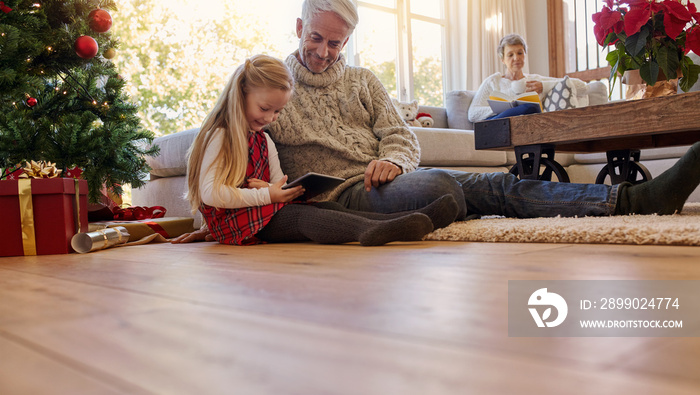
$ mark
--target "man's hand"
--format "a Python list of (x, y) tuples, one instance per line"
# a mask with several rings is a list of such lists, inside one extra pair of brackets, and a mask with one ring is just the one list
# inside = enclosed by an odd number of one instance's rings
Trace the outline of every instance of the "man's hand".
[(297, 198), (302, 195), (305, 191), (302, 186), (297, 186), (292, 188), (286, 189), (282, 189), (286, 182), (288, 177), (285, 175), (281, 180), (276, 183), (269, 186), (269, 191), (272, 204), (273, 203), (289, 202)]
[(184, 243), (196, 242), (203, 241), (214, 241), (214, 239), (210, 233), (208, 229), (204, 228), (205, 229), (199, 229), (193, 232), (187, 233), (180, 236), (171, 240), (171, 243), (175, 244)]
[(364, 183), (365, 189), (368, 193), (374, 185), (375, 188), (386, 183), (393, 181), (397, 175), (402, 174), (402, 169), (393, 163), (386, 161), (372, 160), (365, 171)]

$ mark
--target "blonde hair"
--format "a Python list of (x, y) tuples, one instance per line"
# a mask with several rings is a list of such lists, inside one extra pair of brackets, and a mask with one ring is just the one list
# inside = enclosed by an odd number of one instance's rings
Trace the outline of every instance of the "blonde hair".
[(245, 182), (247, 166), (249, 158), (248, 135), (250, 128), (245, 115), (245, 97), (250, 90), (258, 88), (268, 88), (279, 89), (286, 92), (293, 90), (294, 80), (292, 74), (281, 60), (265, 55), (255, 55), (245, 61), (245, 63), (238, 67), (230, 78), (212, 110), (203, 121), (201, 128), (187, 154), (187, 170), (188, 192), (186, 196), (194, 214), (202, 203), (199, 187), (199, 180), (202, 175), (202, 164), (204, 153), (216, 129), (224, 129), (222, 146), (216, 160), (217, 166), (214, 181), (216, 185), (225, 185), (239, 187)]

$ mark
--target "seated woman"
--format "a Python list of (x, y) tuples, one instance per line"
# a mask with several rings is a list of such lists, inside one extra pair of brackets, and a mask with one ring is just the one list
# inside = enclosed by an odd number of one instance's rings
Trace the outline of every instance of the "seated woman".
[(492, 92), (499, 91), (512, 95), (516, 95), (531, 91), (538, 92), (541, 101), (546, 95), (557, 83), (557, 79), (542, 76), (535, 74), (524, 74), (523, 70), (527, 52), (527, 46), (523, 38), (516, 34), (510, 34), (501, 39), (498, 49), (499, 57), (506, 67), (505, 75), (499, 72), (493, 74), (483, 81), (474, 98), (468, 112), (468, 117), (471, 122), (533, 113), (538, 111), (536, 104), (526, 104), (520, 105), (495, 115), (491, 109), (487, 101)]

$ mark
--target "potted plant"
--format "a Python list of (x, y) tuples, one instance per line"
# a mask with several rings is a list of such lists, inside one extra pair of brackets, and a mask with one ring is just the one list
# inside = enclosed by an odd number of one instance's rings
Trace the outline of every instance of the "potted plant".
[(679, 85), (683, 91), (687, 91), (697, 82), (700, 71), (700, 65), (695, 65), (687, 55), (691, 51), (700, 54), (700, 15), (695, 4), (689, 1), (671, 0), (606, 0), (601, 12), (593, 13), (594, 33), (599, 44), (604, 47), (613, 46), (606, 58), (611, 67), (610, 79), (613, 85), (618, 73), (622, 75), (626, 70), (638, 70), (641, 77), (647, 85), (652, 86), (658, 81), (674, 79), (681, 75)]

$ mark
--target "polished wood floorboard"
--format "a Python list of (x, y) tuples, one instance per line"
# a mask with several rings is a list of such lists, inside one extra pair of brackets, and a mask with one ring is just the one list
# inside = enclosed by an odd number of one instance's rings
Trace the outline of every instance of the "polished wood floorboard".
[(0, 394), (403, 394), (700, 394), (700, 376), (696, 361), (700, 355), (700, 338), (508, 338), (507, 319), (507, 280), (700, 279), (700, 247), (422, 242), (370, 247), (354, 245), (328, 246), (308, 243), (236, 247), (207, 243), (181, 245), (159, 244), (118, 248), (87, 254), (0, 258)]

